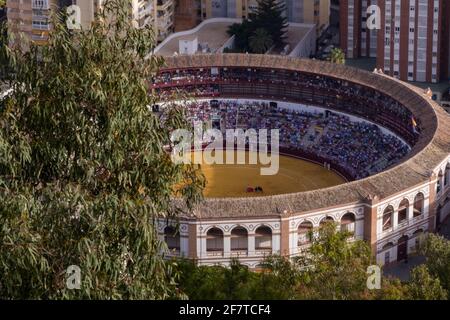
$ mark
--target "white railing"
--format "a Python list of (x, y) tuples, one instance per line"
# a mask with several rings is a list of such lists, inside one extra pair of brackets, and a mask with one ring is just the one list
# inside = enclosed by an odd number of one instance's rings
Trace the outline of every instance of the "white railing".
[(216, 257), (220, 256), (220, 257), (224, 255), (224, 252), (219, 250), (217, 251), (207, 251), (207, 256), (211, 256)]
[(248, 255), (248, 251), (246, 250), (231, 250), (231, 257), (247, 256)]
[(49, 1), (47, 0), (33, 0), (32, 3), (32, 9), (50, 9)]
[(50, 24), (37, 24), (33, 23), (32, 26), (33, 29), (38, 30), (50, 30)]
[(213, 23), (220, 23), (227, 22), (230, 24), (242, 22), (242, 19), (228, 18), (212, 18), (210, 19), (204, 20), (204, 21), (194, 28), (189, 30), (173, 33), (162, 41), (154, 50), (155, 55), (156, 54), (169, 42), (178, 37), (187, 36), (189, 36), (196, 33), (206, 25)]

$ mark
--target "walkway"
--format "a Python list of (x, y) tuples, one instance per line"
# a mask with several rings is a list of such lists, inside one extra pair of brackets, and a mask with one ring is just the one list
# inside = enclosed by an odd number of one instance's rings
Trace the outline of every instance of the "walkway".
[[(383, 273), (385, 276), (398, 278), (403, 281), (409, 280), (411, 270), (415, 267), (425, 262), (425, 258), (422, 256), (409, 256), (407, 264), (405, 261), (397, 262), (390, 264), (389, 266), (383, 267)], [(450, 240), (450, 215), (442, 224), (439, 233), (445, 237)]]

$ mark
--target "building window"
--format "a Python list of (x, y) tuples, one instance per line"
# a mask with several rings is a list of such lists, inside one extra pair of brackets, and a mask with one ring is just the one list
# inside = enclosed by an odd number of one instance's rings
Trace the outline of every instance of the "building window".
[(421, 193), (419, 193), (415, 198), (414, 203), (414, 207), (413, 205), (414, 210), (413, 215), (415, 217), (419, 216), (423, 214), (424, 206), (424, 195)]
[(392, 228), (392, 221), (394, 210), (395, 209), (391, 206), (388, 206), (384, 211), (382, 221), (382, 230), (385, 231), (386, 231)]
[(265, 226), (260, 226), (262, 227), (257, 228), (255, 232), (255, 249), (260, 250), (271, 250), (272, 248), (272, 231), (269, 227)]
[(164, 230), (164, 239), (166, 243), (169, 250), (176, 250), (176, 251), (180, 250), (180, 236), (176, 229), (177, 228), (175, 228), (171, 226), (167, 226)]
[(208, 247), (205, 249), (209, 252), (219, 251), (223, 251), (223, 231), (217, 228), (211, 228), (207, 233), (207, 242), (206, 246)]

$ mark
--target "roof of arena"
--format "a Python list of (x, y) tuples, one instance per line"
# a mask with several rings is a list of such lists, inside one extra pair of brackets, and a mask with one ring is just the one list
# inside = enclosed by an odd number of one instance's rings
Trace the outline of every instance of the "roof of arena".
[(433, 174), (433, 170), (439, 166), (450, 153), (450, 118), (443, 109), (434, 102), (420, 89), (390, 77), (336, 64), (308, 59), (302, 59), (268, 55), (230, 54), (217, 55), (217, 54), (205, 55), (179, 56), (165, 58), (166, 64), (164, 68), (173, 69), (217, 67), (239, 67), (280, 69), (311, 73), (340, 79), (374, 89), (395, 99), (411, 111), (416, 119), (420, 119), (421, 127), (421, 135), (418, 141), (412, 148), (409, 154), (393, 167), (375, 175), (359, 180), (350, 182), (333, 187), (297, 193), (262, 197), (240, 198), (207, 198), (192, 211), (194, 216), (204, 219), (281, 216), (292, 215), (348, 204), (367, 201), (376, 197), (382, 199), (427, 182)]

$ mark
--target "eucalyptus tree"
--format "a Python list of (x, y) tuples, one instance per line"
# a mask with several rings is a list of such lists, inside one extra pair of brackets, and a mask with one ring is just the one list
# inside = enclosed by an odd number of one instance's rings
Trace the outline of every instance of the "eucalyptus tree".
[(342, 49), (338, 48), (333, 48), (331, 51), (329, 61), (336, 64), (345, 64), (345, 54)]
[[(164, 123), (149, 108), (159, 98), (149, 92), (149, 81), (163, 64), (163, 60), (155, 55), (146, 56), (154, 47), (155, 43), (151, 25), (140, 29), (135, 28), (125, 1), (108, 0), (97, 15), (90, 29), (68, 30), (62, 15), (53, 16), (48, 45), (40, 46), (30, 43), (25, 51), (17, 47), (11, 49), (10, 58), (15, 77), (13, 84), (14, 92), (0, 110), (0, 299), (160, 299), (174, 295), (174, 273), (161, 254), (165, 246), (159, 240), (155, 226), (158, 218), (176, 218), (184, 210), (189, 210), (201, 197), (203, 178), (196, 167), (173, 163), (165, 149), (172, 129), (188, 127), (180, 107), (167, 108)], [(67, 271), (71, 265), (80, 271), (68, 277)], [(178, 198), (179, 208), (173, 205), (173, 196)], [(79, 274), (80, 286), (74, 277)]]

